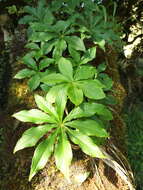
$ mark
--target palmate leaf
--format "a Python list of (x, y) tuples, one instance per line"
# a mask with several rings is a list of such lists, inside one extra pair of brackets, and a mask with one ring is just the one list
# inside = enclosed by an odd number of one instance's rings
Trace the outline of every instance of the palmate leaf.
[(85, 120), (77, 120), (65, 123), (65, 125), (69, 126), (73, 128), (80, 129), (78, 130), (88, 136), (106, 137), (109, 137), (108, 133), (106, 131), (98, 122), (94, 120), (87, 119)]
[(102, 158), (106, 158), (104, 154), (102, 152), (100, 148), (93, 142), (91, 138), (81, 132), (80, 132), (73, 130), (69, 130), (68, 128), (68, 133), (70, 138), (73, 143), (78, 144), (84, 153), (93, 157)]
[(71, 163), (72, 157), (72, 151), (70, 143), (67, 138), (66, 134), (63, 130), (62, 128), (61, 131), (58, 141), (58, 142), (55, 149), (55, 154), (54, 154), (56, 162), (56, 165), (59, 170), (63, 173), (66, 178), (69, 178), (69, 167)]
[(30, 172), (29, 181), (31, 181), (31, 180), (34, 176), (39, 170), (43, 169), (47, 162), (53, 151), (55, 140), (55, 139), (57, 135), (57, 130), (52, 134), (47, 138), (48, 139), (42, 141), (37, 147), (35, 150), (32, 160), (32, 163)]
[(14, 77), (15, 79), (19, 79), (28, 78), (35, 74), (36, 72), (33, 70), (27, 69), (23, 69), (19, 71)]
[(51, 117), (45, 113), (37, 109), (33, 109), (29, 110), (23, 110), (14, 114), (13, 113), (13, 117), (14, 117), (19, 120), (23, 122), (32, 122), (36, 124), (49, 123), (56, 123), (56, 121)]
[(20, 150), (28, 147), (32, 147), (36, 145), (36, 144), (42, 136), (53, 128), (58, 127), (54, 124), (52, 124), (50, 125), (47, 124), (45, 125), (34, 127), (33, 127), (25, 131), (22, 136), (18, 141), (14, 149), (14, 153)]

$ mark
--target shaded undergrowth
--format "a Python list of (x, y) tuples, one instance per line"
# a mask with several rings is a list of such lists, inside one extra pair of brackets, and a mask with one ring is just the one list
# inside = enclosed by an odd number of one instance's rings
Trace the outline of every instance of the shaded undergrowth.
[(143, 101), (137, 99), (135, 103), (127, 110), (126, 109), (125, 119), (127, 126), (127, 140), (128, 154), (128, 158), (129, 160), (134, 173), (134, 175), (137, 187), (137, 190), (143, 190), (143, 174), (142, 176), (143, 170)]

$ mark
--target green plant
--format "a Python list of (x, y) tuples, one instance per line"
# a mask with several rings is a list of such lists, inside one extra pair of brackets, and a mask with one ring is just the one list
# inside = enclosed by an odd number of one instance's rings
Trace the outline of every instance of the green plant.
[[(48, 93), (46, 99), (38, 95), (35, 95), (35, 100), (38, 107), (41, 111), (37, 109), (28, 110), (24, 110), (17, 113), (13, 115), (17, 119), (24, 122), (32, 122), (36, 124), (44, 124), (37, 127), (33, 127), (29, 129), (25, 132), (21, 138), (17, 143), (14, 152), (15, 152), (24, 148), (29, 147), (35, 146), (36, 144), (43, 135), (50, 133), (47, 138), (42, 141), (37, 147), (34, 153), (29, 180), (36, 174), (38, 170), (42, 169), (45, 165), (48, 159), (54, 150), (54, 156), (56, 161), (56, 165), (66, 177), (69, 177), (69, 166), (71, 162), (72, 158), (72, 152), (70, 143), (68, 137), (73, 143), (77, 144), (81, 147), (82, 151), (91, 156), (96, 157), (103, 158), (105, 157), (100, 149), (92, 140), (89, 136), (103, 137), (107, 137), (109, 136), (102, 124), (91, 117), (97, 114), (107, 117), (108, 115), (108, 120), (112, 119), (112, 115), (110, 111), (105, 107), (101, 104), (90, 102), (92, 103), (84, 103), (80, 106), (75, 108), (70, 111), (71, 112), (64, 117), (64, 111), (66, 107), (67, 103), (67, 98), (65, 89), (61, 88), (59, 91), (55, 101), (55, 105), (52, 105), (51, 100)], [(50, 95), (50, 96), (55, 98), (55, 94)]]
[[(28, 77), (30, 78), (28, 83), (31, 90), (36, 90), (39, 86), (48, 93), (43, 97), (35, 94), (35, 100), (38, 107), (41, 111), (37, 109), (27, 110), (20, 111), (12, 116), (24, 122), (32, 122), (40, 125), (37, 127), (32, 127), (26, 131), (16, 145), (14, 152), (27, 147), (35, 146), (39, 140), (43, 137), (43, 141), (36, 148), (33, 158), (29, 180), (36, 174), (38, 170), (42, 169), (53, 152), (56, 162), (57, 167), (68, 179), (69, 175), (69, 168), (72, 158), (71, 142), (79, 145), (83, 152), (91, 156), (101, 158), (106, 158), (100, 148), (102, 139), (106, 139), (110, 135), (106, 132), (109, 121), (113, 119), (112, 115), (107, 106), (103, 105), (104, 100), (107, 104), (108, 99), (105, 93), (111, 90), (113, 83), (109, 76), (103, 72), (106, 70), (106, 64), (100, 64), (97, 68), (91, 64), (96, 57), (96, 51), (97, 47), (101, 48), (104, 52), (106, 50), (105, 45), (107, 42), (114, 41), (112, 37), (110, 40), (104, 39), (105, 35), (95, 35), (95, 31), (101, 34), (106, 33), (106, 23), (104, 29), (100, 27), (96, 31), (97, 19), (93, 25), (96, 15), (100, 24), (107, 22), (108, 18), (105, 7), (98, 5), (90, 0), (82, 2), (81, 0), (67, 1), (59, 0), (53, 2), (47, 6), (44, 0), (40, 0), (37, 7), (25, 6), (24, 11), (29, 14), (25, 16), (20, 20), (20, 24), (28, 24), (28, 43), (26, 46), (30, 51), (22, 59), (24, 64), (29, 67), (19, 71), (14, 78), (21, 79)], [(89, 16), (90, 27), (83, 21)], [(108, 32), (117, 36), (114, 31)], [(120, 38), (117, 37), (115, 42)]]

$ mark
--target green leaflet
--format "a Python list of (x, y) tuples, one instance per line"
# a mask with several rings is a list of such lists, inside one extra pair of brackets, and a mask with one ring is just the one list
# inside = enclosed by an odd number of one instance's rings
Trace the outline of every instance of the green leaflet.
[(48, 115), (41, 111), (36, 109), (33, 109), (29, 110), (25, 110), (18, 112), (12, 116), (19, 120), (25, 122), (32, 122), (36, 124), (48, 123), (55, 123), (55, 120)]
[(96, 113), (97, 115), (102, 116), (104, 116), (102, 117), (106, 120), (112, 120), (113, 118), (111, 111), (105, 106), (103, 104), (95, 103), (91, 103), (90, 106), (88, 104), (86, 109), (88, 109)]
[(84, 43), (82, 39), (76, 36), (67, 36), (64, 38), (70, 46), (72, 48), (76, 50), (83, 51), (85, 51), (85, 47)]
[(38, 73), (37, 74), (30, 78), (28, 82), (28, 85), (31, 91), (35, 90), (40, 84), (40, 77)]
[(96, 47), (91, 47), (93, 48), (89, 48), (85, 53), (81, 59), (80, 64), (80, 65), (85, 64), (93, 60), (96, 56)]
[(106, 137), (108, 137), (109, 136), (105, 129), (96, 121), (94, 120), (87, 119), (85, 120), (77, 120), (70, 122), (65, 123), (65, 125), (70, 126), (70, 127), (78, 129), (78, 130), (88, 136)]
[(28, 69), (23, 69), (19, 71), (14, 77), (16, 79), (22, 79), (28, 77), (30, 77), (36, 73), (35, 71)]
[(59, 84), (61, 85), (54, 86), (50, 89), (46, 96), (46, 100), (51, 103), (54, 103), (56, 99), (57, 95), (61, 89), (67, 89), (67, 86), (63, 84)]
[(64, 122), (79, 118), (86, 117), (90, 117), (95, 115), (96, 114), (100, 116), (100, 115), (104, 117), (105, 120), (112, 120), (113, 118), (112, 114), (108, 109), (107, 107), (101, 104), (92, 102), (88, 103), (86, 102), (80, 105), (80, 106), (75, 108), (68, 114), (64, 120)]
[(74, 61), (78, 64), (79, 64), (80, 60), (80, 53), (77, 51), (73, 49), (75, 48), (72, 48), (69, 44), (68, 49), (70, 54)]
[(56, 44), (56, 41), (54, 40), (52, 40), (48, 42), (42, 42), (41, 44), (41, 48), (43, 52), (44, 55), (48, 54), (50, 51), (51, 53), (51, 51)]
[(81, 86), (86, 97), (93, 99), (96, 99), (97, 100), (105, 98), (105, 96), (104, 92), (102, 88), (103, 88), (103, 85), (98, 82), (100, 81), (96, 80), (91, 80), (83, 82), (83, 84)]
[(81, 109), (83, 108), (77, 107), (75, 108), (65, 117), (64, 122), (72, 120), (78, 118), (84, 117), (84, 111)]
[(55, 47), (53, 51), (53, 58), (58, 59), (62, 56), (63, 52), (66, 50), (67, 46), (66, 41), (62, 39), (58, 40), (57, 41), (55, 44)]
[(41, 78), (41, 82), (45, 82), (43, 83), (51, 85), (60, 83), (64, 82), (68, 82), (68, 79), (66, 77), (59, 73), (54, 73), (47, 75)]
[(85, 66), (80, 66), (78, 67), (74, 76), (74, 79), (77, 80), (92, 79), (94, 76), (96, 72), (96, 71), (95, 67), (87, 65)]
[(33, 32), (31, 36), (29, 36), (29, 41), (32, 42), (47, 42), (51, 40), (52, 39), (56, 38), (57, 36), (58, 35), (48, 32)]
[(37, 45), (39, 44), (33, 43), (28, 43), (28, 45), (27, 43), (25, 47), (29, 49), (35, 50), (39, 50), (41, 48)]
[(36, 145), (36, 144), (44, 134), (51, 130), (53, 128), (58, 127), (55, 125), (50, 125), (46, 124), (48, 125), (37, 126), (39, 127), (33, 127), (25, 131), (22, 136), (18, 141), (14, 149), (14, 153), (20, 150), (28, 147), (32, 147)]
[(57, 133), (57, 131), (56, 131), (51, 135), (47, 138), (48, 139), (42, 141), (37, 147), (35, 150), (32, 161), (31, 169), (30, 172), (29, 181), (31, 181), (31, 180), (34, 176), (39, 170), (43, 169), (47, 162), (53, 151), (55, 140)]
[(39, 70), (41, 70), (49, 66), (49, 65), (54, 63), (56, 61), (54, 59), (50, 58), (45, 58), (41, 60), (39, 64)]
[(66, 134), (63, 130), (62, 128), (61, 131), (61, 132), (59, 136), (58, 142), (55, 149), (55, 155), (54, 153), (57, 168), (65, 175), (65, 177), (69, 179), (69, 167), (71, 163), (72, 157), (72, 151), (70, 143), (67, 138)]
[(113, 82), (111, 78), (106, 74), (100, 73), (98, 77), (98, 78), (105, 86), (104, 90), (110, 90), (112, 88), (113, 84)]
[(32, 57), (31, 54), (27, 54), (23, 57), (22, 61), (23, 59), (24, 64), (25, 64), (30, 68), (37, 71), (38, 69), (38, 68), (35, 61)]
[(60, 20), (58, 21), (57, 22), (52, 28), (52, 31), (57, 33), (62, 32), (64, 32), (71, 24), (71, 22), (69, 21)]
[(73, 79), (73, 69), (72, 65), (70, 61), (63, 57), (59, 59), (58, 63), (59, 71), (66, 77), (70, 80), (72, 81)]
[(102, 158), (106, 158), (99, 147), (93, 142), (91, 138), (81, 132), (76, 131), (72, 130), (68, 130), (68, 133), (70, 138), (73, 142), (74, 143), (79, 145), (83, 152), (93, 157)]
[(82, 90), (75, 86), (76, 85), (71, 85), (70, 87), (69, 85), (68, 92), (68, 96), (70, 100), (73, 104), (78, 105), (82, 103), (83, 99), (83, 94)]
[(55, 104), (57, 113), (59, 117), (59, 120), (62, 122), (64, 112), (67, 101), (67, 89), (66, 88), (62, 88), (58, 93), (58, 95), (55, 100)]
[(105, 71), (107, 66), (105, 65), (107, 64), (102, 63), (104, 64), (100, 64), (97, 68), (97, 72), (99, 73)]
[(52, 117), (54, 118), (52, 119), (57, 119), (58, 117), (58, 116), (55, 109), (52, 105), (52, 104), (47, 101), (46, 102), (46, 98), (45, 100), (42, 96), (36, 95), (35, 96), (35, 101), (38, 107), (38, 108), (47, 113)]

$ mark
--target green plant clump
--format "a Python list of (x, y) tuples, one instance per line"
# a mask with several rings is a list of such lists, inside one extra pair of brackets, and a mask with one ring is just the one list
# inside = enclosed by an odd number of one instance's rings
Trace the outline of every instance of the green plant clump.
[[(29, 147), (37, 146), (33, 156), (29, 180), (41, 169), (43, 169), (51, 155), (54, 155), (57, 168), (69, 179), (69, 169), (72, 159), (72, 151), (71, 144), (73, 143), (78, 145), (84, 153), (93, 157), (102, 158), (106, 158), (100, 147), (102, 139), (106, 139), (109, 135), (107, 131), (107, 127), (113, 118), (112, 114), (106, 105), (103, 104), (107, 98), (107, 92), (111, 90), (113, 83), (110, 77), (103, 72), (106, 70), (106, 64), (100, 64), (97, 68), (90, 63), (95, 60), (97, 46), (105, 52), (105, 43), (116, 43), (120, 41), (119, 34), (117, 31), (118, 25), (113, 17), (107, 15), (105, 7), (89, 0), (84, 1), (78, 0), (69, 1), (55, 0), (50, 4), (46, 5), (45, 1), (39, 1), (38, 6), (34, 7), (27, 6), (23, 9), (27, 14), (20, 20), (20, 24), (28, 24), (28, 42), (26, 47), (30, 50), (22, 59), (27, 68), (20, 71), (15, 75), (15, 79), (20, 79), (29, 78), (28, 85), (32, 91), (41, 88), (45, 93), (44, 97), (35, 94), (35, 101), (39, 109), (24, 110), (14, 114), (13, 117), (24, 122), (31, 122), (38, 125), (31, 128), (24, 132), (24, 133), (15, 146), (14, 152)], [(37, 145), (37, 143), (42, 137), (42, 141)]]

